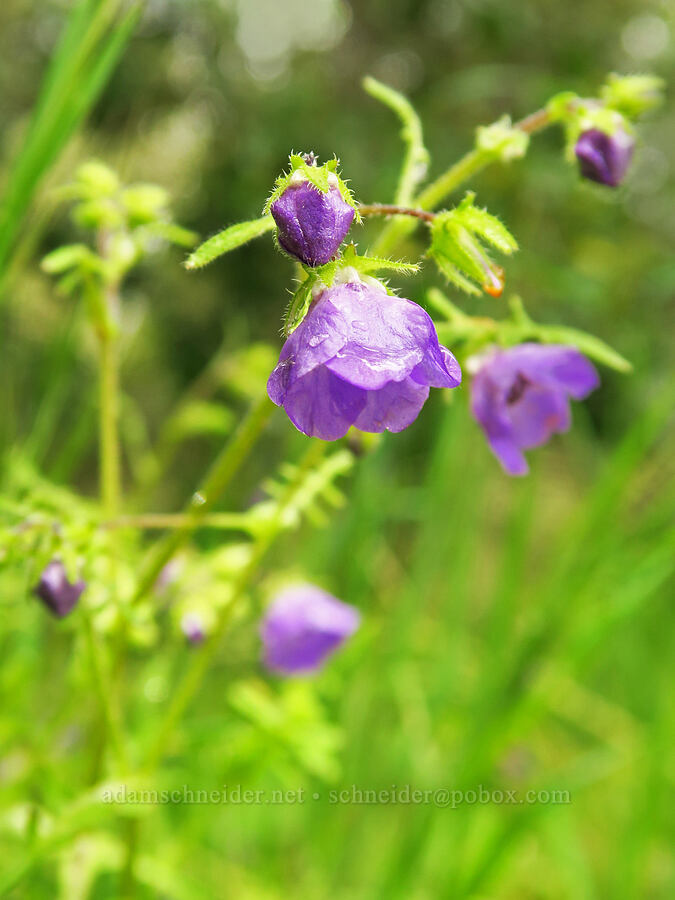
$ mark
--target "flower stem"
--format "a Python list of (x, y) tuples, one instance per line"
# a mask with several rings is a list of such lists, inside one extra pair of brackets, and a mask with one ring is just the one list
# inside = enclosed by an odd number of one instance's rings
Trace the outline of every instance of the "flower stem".
[(283, 529), (281, 524), (287, 507), (293, 500), (307, 472), (312, 469), (325, 453), (328, 447), (326, 442), (312, 440), (298, 467), (294, 480), (287, 488), (279, 502), (276, 518), (277, 526), (272, 526), (259, 536), (253, 546), (252, 556), (234, 584), (231, 600), (220, 612), (214, 629), (207, 641), (196, 653), (182, 680), (174, 692), (166, 715), (158, 730), (147, 760), (146, 769), (151, 772), (160, 764), (170, 738), (192, 699), (196, 695), (217, 651), (238, 604), (257, 572), (261, 561)]
[(120, 469), (118, 431), (119, 407), (119, 386), (117, 344), (115, 335), (109, 332), (105, 333), (101, 332), (99, 336), (100, 350), (100, 411), (99, 431), (100, 437), (100, 486), (103, 509), (106, 516), (112, 518), (118, 514), (120, 493)]
[(427, 222), (431, 222), (436, 217), (435, 213), (416, 208), (409, 207), (392, 204), (377, 204), (359, 205), (358, 212), (363, 216), (392, 216), (397, 215), (414, 217)]
[(197, 490), (184, 510), (185, 523), (158, 543), (141, 573), (136, 591), (133, 598), (134, 603), (140, 601), (154, 585), (160, 572), (175, 554), (187, 541), (219, 499), (246, 458), (250, 450), (261, 434), (274, 407), (264, 394), (250, 410), (231, 439), (214, 462), (201, 487)]
[[(423, 211), (436, 208), (453, 192), (471, 177), (499, 158), (487, 150), (472, 149), (419, 193), (412, 203)], [(397, 243), (402, 240), (414, 230), (418, 220), (409, 217), (397, 219), (387, 224), (373, 245), (373, 253), (385, 255), (391, 252)], [(541, 109), (516, 122), (513, 127), (531, 135), (553, 124), (550, 114), (546, 109)]]

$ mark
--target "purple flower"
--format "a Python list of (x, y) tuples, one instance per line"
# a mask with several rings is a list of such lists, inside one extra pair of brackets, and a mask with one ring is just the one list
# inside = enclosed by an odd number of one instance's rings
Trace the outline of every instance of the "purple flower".
[(593, 365), (574, 347), (526, 343), (507, 350), (496, 350), (480, 361), (471, 387), (471, 410), (485, 432), (489, 445), (509, 475), (527, 475), (528, 466), (522, 451), (544, 444), (554, 432), (565, 432), (570, 426), (571, 418), (568, 398), (582, 399), (599, 386), (599, 377)]
[(268, 608), (261, 625), (261, 636), (264, 646), (264, 663), (272, 671), (287, 675), (312, 673), (317, 670), (331, 653), (358, 629), (360, 618), (357, 610), (314, 586), (308, 584), (290, 587), (278, 594)]
[(429, 386), (454, 388), (461, 382), (461, 369), (452, 354), (439, 343), (432, 320), (420, 306), (408, 300), (388, 295), (377, 283), (348, 282), (326, 289), (314, 303), (305, 318), (283, 345), (278, 363), (267, 383), (268, 394), (274, 403), (283, 407), (294, 425), (305, 434), (332, 441), (344, 436), (351, 426), (370, 432), (401, 432), (416, 419), (429, 394)]
[(206, 636), (206, 633), (202, 619), (197, 613), (189, 612), (183, 615), (180, 622), (180, 628), (188, 642), (195, 645), (203, 642)]
[(74, 583), (69, 582), (65, 568), (59, 560), (53, 560), (46, 566), (34, 591), (52, 613), (59, 618), (63, 618), (73, 610), (86, 586), (84, 581), (80, 579)]
[(297, 183), (291, 182), (280, 197), (271, 205), (271, 213), (277, 225), (277, 235), (279, 243), (289, 254), (309, 266), (319, 266), (327, 263), (333, 258), (351, 226), (355, 213), (353, 207), (346, 203), (338, 187), (333, 185), (324, 193), (305, 179)]
[(623, 179), (632, 157), (634, 149), (634, 138), (620, 127), (612, 135), (597, 129), (587, 130), (580, 135), (575, 146), (575, 152), (582, 176), (590, 180), (612, 187), (618, 186)]

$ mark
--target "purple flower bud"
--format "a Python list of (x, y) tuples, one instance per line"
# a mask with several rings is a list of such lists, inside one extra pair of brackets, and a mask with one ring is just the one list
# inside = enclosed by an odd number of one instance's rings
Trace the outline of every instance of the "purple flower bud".
[(352, 282), (339, 284), (324, 291), (314, 303), (304, 320), (285, 342), (277, 365), (267, 383), (268, 394), (274, 403), (283, 407), (294, 425), (306, 434), (328, 440), (340, 439), (353, 425), (366, 432), (402, 431), (414, 421), (428, 397), (430, 386), (453, 388), (461, 383), (461, 369), (452, 354), (440, 344), (432, 320), (422, 308), (411, 301), (390, 295), (378, 284)]
[(580, 135), (575, 146), (575, 152), (582, 176), (590, 180), (612, 187), (618, 186), (625, 176), (634, 151), (634, 138), (620, 127), (612, 135), (597, 129), (587, 130)]
[(331, 186), (327, 192), (323, 192), (306, 180), (300, 180), (296, 183), (292, 180), (282, 194), (271, 206), (271, 213), (277, 225), (278, 244), (292, 256), (309, 266), (318, 266), (328, 263), (336, 254), (354, 219), (355, 211), (343, 198), (337, 185)]
[(480, 360), (471, 387), (471, 410), (486, 435), (489, 445), (509, 475), (526, 475), (528, 466), (522, 451), (545, 444), (554, 432), (565, 432), (571, 424), (569, 396), (579, 401), (599, 386), (599, 378), (594, 366), (574, 347), (525, 343), (512, 349), (495, 351)]
[(58, 560), (53, 560), (45, 568), (36, 587), (33, 591), (56, 617), (63, 618), (73, 610), (86, 586), (84, 581), (80, 579), (74, 583), (69, 583), (64, 565)]
[(359, 624), (360, 616), (357, 610), (314, 586), (308, 584), (290, 587), (281, 592), (268, 607), (261, 625), (261, 636), (264, 646), (264, 663), (272, 671), (287, 675), (312, 673), (321, 667), (327, 657), (355, 632)]
[(206, 633), (202, 619), (197, 613), (189, 612), (183, 615), (180, 622), (180, 628), (189, 643), (196, 645), (201, 644), (206, 637)]

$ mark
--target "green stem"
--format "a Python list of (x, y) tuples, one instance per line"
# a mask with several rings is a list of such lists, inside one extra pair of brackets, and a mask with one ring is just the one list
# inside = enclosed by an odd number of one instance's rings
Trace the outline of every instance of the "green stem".
[[(411, 206), (416, 206), (423, 210), (431, 210), (437, 207), (453, 192), (475, 174), (499, 158), (489, 151), (472, 149), (409, 202)], [(373, 254), (386, 255), (390, 253), (396, 244), (414, 231), (418, 223), (414, 218), (398, 218), (387, 224), (373, 245)], [(531, 114), (513, 125), (527, 134), (532, 134), (545, 128), (552, 124), (551, 116), (545, 108)]]
[(320, 459), (326, 451), (328, 445), (324, 442), (313, 440), (299, 465), (293, 482), (280, 500), (276, 518), (277, 526), (272, 526), (256, 540), (251, 558), (235, 583), (232, 596), (228, 605), (221, 610), (214, 629), (207, 641), (195, 654), (191, 663), (178, 687), (174, 692), (166, 715), (158, 730), (147, 760), (147, 771), (153, 771), (160, 763), (172, 734), (199, 688), (218, 649), (236, 608), (258, 570), (261, 561), (283, 529), (281, 525), (287, 506), (294, 498), (298, 485), (302, 484), (304, 476)]
[(165, 514), (161, 513), (152, 513), (122, 516), (104, 523), (104, 527), (111, 529), (118, 529), (163, 530), (181, 528), (210, 528), (224, 530), (247, 531), (252, 528), (251, 517), (246, 513), (235, 513), (213, 513), (201, 516), (195, 524), (194, 516), (188, 513)]
[(253, 406), (231, 439), (217, 458), (200, 488), (196, 491), (184, 512), (186, 519), (182, 526), (159, 542), (143, 570), (133, 600), (134, 604), (138, 602), (151, 590), (163, 568), (175, 554), (188, 540), (194, 531), (201, 523), (206, 515), (218, 501), (234, 476), (247, 457), (250, 450), (260, 436), (274, 407), (265, 394)]
[(118, 431), (119, 409), (119, 386), (117, 344), (116, 337), (110, 332), (100, 334), (100, 419), (99, 423), (100, 443), (100, 486), (103, 509), (106, 517), (113, 518), (118, 514), (120, 494), (120, 465)]
[(111, 688), (112, 681), (108, 667), (105, 663), (104, 649), (98, 640), (89, 612), (83, 609), (84, 633), (89, 652), (94, 680), (94, 684), (100, 703), (107, 729), (120, 771), (124, 774), (128, 769), (128, 760), (123, 738), (123, 731), (120, 710)]

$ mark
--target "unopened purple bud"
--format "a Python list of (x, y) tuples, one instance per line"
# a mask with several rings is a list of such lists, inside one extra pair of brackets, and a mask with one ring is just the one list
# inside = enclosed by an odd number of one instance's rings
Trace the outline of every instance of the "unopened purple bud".
[(355, 632), (359, 625), (360, 617), (357, 610), (318, 588), (309, 584), (290, 587), (281, 592), (268, 607), (261, 626), (261, 635), (264, 646), (264, 663), (270, 670), (285, 675), (308, 674), (318, 670), (330, 654)]
[(337, 183), (324, 193), (306, 180), (300, 180), (295, 184), (292, 180), (279, 198), (271, 204), (271, 213), (277, 225), (277, 235), (280, 246), (292, 256), (309, 266), (319, 266), (328, 263), (336, 254), (351, 225), (356, 211), (344, 200)]
[(202, 643), (206, 637), (206, 633), (202, 619), (197, 613), (190, 612), (185, 614), (182, 618), (180, 624), (181, 630), (189, 643), (196, 645)]
[(84, 581), (80, 579), (74, 583), (69, 582), (65, 568), (59, 560), (54, 560), (47, 565), (41, 576), (38, 584), (33, 591), (54, 615), (60, 618), (67, 616), (74, 608), (86, 586)]
[(582, 133), (576, 143), (575, 152), (582, 176), (588, 179), (607, 186), (615, 187), (620, 184), (626, 173), (634, 151), (634, 138), (622, 128), (618, 128), (612, 135), (597, 129), (591, 129)]

